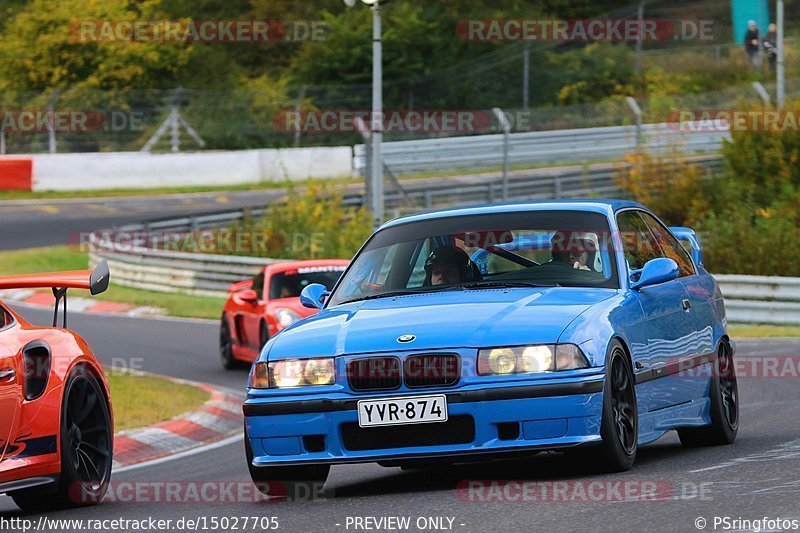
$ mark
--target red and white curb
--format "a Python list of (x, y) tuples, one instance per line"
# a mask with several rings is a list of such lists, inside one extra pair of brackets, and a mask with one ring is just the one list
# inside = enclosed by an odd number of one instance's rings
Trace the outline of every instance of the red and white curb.
[[(102, 301), (94, 299), (68, 296), (68, 311), (73, 312), (78, 312), (94, 314), (112, 314), (130, 316), (163, 316), (167, 314), (163, 308), (140, 306), (134, 306), (130, 304), (108, 301)], [(0, 291), (0, 299), (13, 303), (15, 302), (37, 307), (52, 308), (55, 303), (54, 296), (50, 293), (24, 289), (9, 289)]]
[(115, 434), (113, 468), (119, 468), (160, 459), (214, 443), (233, 436), (241, 432), (243, 427), (242, 398), (233, 395), (209, 385), (157, 375), (157, 377), (179, 384), (194, 386), (210, 393), (212, 397), (196, 411), (186, 413), (171, 420), (159, 423), (145, 428), (121, 431)]

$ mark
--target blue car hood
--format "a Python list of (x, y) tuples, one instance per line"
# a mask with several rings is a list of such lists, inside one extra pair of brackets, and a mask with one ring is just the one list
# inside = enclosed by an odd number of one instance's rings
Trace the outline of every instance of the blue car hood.
[[(614, 289), (555, 288), (525, 288), (453, 291), (383, 298), (342, 305), (325, 310), (281, 332), (264, 348), (270, 360), (299, 357), (326, 356), (379, 352), (522, 345), (530, 343), (555, 343), (561, 333), (573, 320), (590, 306), (615, 295)], [(417, 338), (411, 343), (401, 343), (397, 340), (400, 335), (413, 335)]]

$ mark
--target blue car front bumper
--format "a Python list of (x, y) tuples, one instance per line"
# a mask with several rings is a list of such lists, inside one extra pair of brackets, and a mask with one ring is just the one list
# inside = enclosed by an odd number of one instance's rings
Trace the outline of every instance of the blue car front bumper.
[[(343, 391), (322, 394), (249, 396), (244, 405), (246, 434), (253, 452), (253, 467), (313, 464), (336, 464), (385, 461), (400, 461), (431, 458), (461, 459), (478, 454), (489, 454), (568, 447), (599, 441), (604, 375), (601, 368), (597, 373), (583, 373), (578, 376), (477, 384), (473, 383), (459, 388), (430, 389), (396, 393), (355, 394)], [(358, 427), (357, 404), (358, 400), (444, 394), (447, 398), (448, 422), (365, 428)]]

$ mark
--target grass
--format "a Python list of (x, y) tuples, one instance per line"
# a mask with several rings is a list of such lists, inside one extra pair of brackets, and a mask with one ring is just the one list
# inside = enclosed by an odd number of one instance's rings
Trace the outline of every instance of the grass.
[[(220, 298), (167, 293), (130, 288), (114, 284), (112, 271), (112, 283), (107, 291), (99, 295), (90, 296), (88, 291), (76, 290), (70, 291), (71, 296), (88, 297), (100, 300), (127, 303), (136, 306), (148, 306), (164, 308), (169, 316), (218, 319), (224, 304), (224, 299)], [(87, 254), (73, 249), (67, 246), (53, 246), (49, 247), (0, 252), (0, 275), (7, 275), (65, 270), (80, 270), (89, 268)]]
[(187, 412), (195, 410), (210, 399), (210, 394), (193, 386), (180, 384), (157, 377), (133, 374), (112, 370), (107, 372), (115, 418), (115, 431), (145, 427), (168, 420)]
[(730, 325), (729, 332), (732, 338), (767, 338), (790, 337), (800, 337), (800, 326), (757, 325)]

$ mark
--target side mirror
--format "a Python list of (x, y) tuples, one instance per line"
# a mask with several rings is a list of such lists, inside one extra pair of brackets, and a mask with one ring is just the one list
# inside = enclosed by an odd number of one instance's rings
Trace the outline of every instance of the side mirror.
[(245, 303), (254, 304), (258, 302), (259, 298), (258, 294), (255, 290), (249, 289), (241, 292), (236, 295), (238, 299)]
[(631, 282), (630, 288), (637, 291), (645, 287), (668, 282), (677, 279), (679, 272), (679, 268), (677, 264), (674, 260), (667, 258), (656, 258), (647, 262), (642, 269), (634, 271), (630, 274), (632, 280), (638, 276), (636, 280)]
[(110, 276), (109, 267), (107, 262), (104, 258), (93, 270), (90, 276), (90, 294), (95, 295), (99, 294), (107, 290), (110, 280)]
[(317, 283), (313, 283), (305, 287), (301, 292), (300, 299), (301, 304), (305, 307), (315, 309), (322, 309), (325, 299), (330, 293), (324, 285)]
[(679, 240), (689, 245), (694, 263), (699, 266), (703, 264), (702, 257), (702, 246), (698, 235), (693, 229), (685, 227), (670, 227), (669, 229), (675, 236)]

